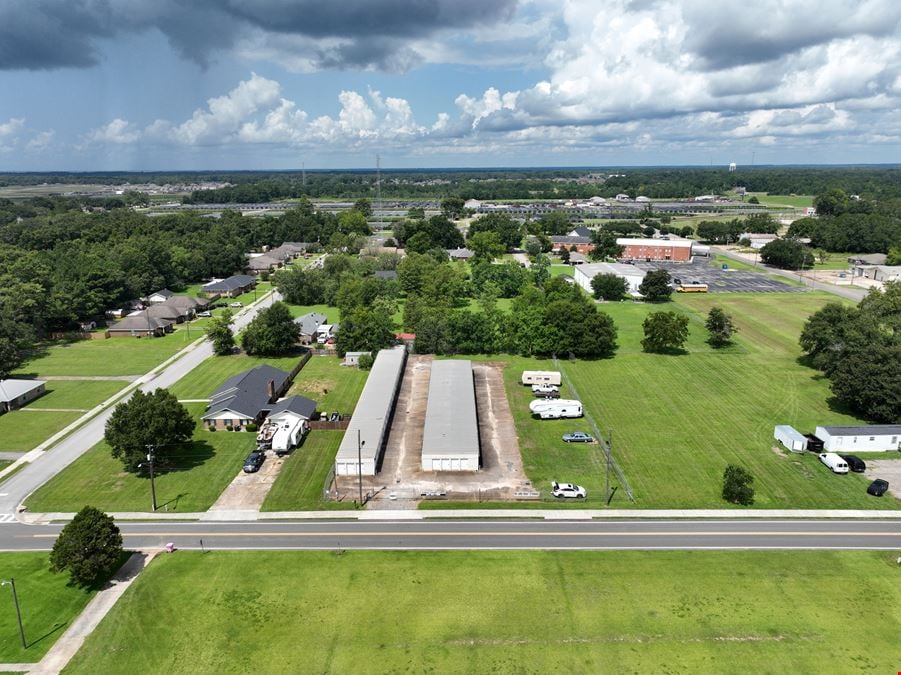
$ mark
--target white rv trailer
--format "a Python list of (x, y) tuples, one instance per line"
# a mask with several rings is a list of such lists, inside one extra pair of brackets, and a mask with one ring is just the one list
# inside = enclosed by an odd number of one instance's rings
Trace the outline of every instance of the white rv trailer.
[(560, 386), (562, 382), (561, 373), (557, 371), (524, 371), (522, 375), (522, 385), (546, 384)]
[(793, 427), (789, 425), (777, 425), (774, 429), (774, 438), (786, 448), (793, 452), (803, 453), (807, 448), (807, 438)]
[(541, 419), (577, 418), (583, 416), (583, 411), (581, 402), (576, 400), (556, 399), (536, 399), (530, 403), (530, 411)]

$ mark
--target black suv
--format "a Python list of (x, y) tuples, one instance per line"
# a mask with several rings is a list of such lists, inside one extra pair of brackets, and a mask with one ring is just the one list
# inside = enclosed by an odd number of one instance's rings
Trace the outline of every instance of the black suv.
[(850, 471), (857, 473), (863, 473), (866, 469), (866, 465), (864, 461), (855, 455), (845, 454), (838, 454), (848, 465)]
[(262, 452), (254, 451), (246, 458), (243, 467), (243, 471), (246, 473), (253, 473), (259, 470), (264, 462), (265, 458), (265, 454)]
[(868, 494), (879, 497), (883, 496), (889, 487), (888, 481), (881, 479), (876, 479), (868, 486), (867, 491)]

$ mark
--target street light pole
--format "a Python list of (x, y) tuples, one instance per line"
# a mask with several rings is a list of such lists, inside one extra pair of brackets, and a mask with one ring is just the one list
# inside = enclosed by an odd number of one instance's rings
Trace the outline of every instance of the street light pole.
[(14, 578), (10, 578), (9, 580), (5, 580), (0, 583), (1, 586), (10, 585), (11, 587), (17, 618), (18, 625), (22, 647), (23, 649), (27, 649), (27, 644), (24, 631), (21, 615), (20, 607), (17, 594)]
[(360, 505), (363, 505), (362, 473), (361, 450), (362, 446), (366, 443), (361, 441), (361, 433), (359, 428), (358, 430), (358, 475), (359, 497)]

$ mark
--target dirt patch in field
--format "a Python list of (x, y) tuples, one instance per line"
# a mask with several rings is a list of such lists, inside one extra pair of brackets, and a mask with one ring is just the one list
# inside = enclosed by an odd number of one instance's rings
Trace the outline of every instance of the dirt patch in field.
[(295, 382), (290, 389), (288, 395), (303, 394), (308, 394), (322, 396), (335, 389), (337, 385), (337, 381), (325, 379), (309, 379), (305, 378), (301, 381)]

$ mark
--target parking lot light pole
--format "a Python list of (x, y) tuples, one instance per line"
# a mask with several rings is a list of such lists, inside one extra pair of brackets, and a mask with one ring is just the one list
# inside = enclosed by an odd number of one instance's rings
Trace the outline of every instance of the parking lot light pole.
[(11, 578), (0, 582), (0, 586), (10, 585), (15, 607), (22, 648), (27, 650), (27, 644), (24, 631), (19, 603), (14, 578)]
[(362, 473), (361, 450), (362, 446), (365, 445), (365, 442), (361, 441), (360, 429), (358, 429), (358, 477), (359, 495), (360, 505), (363, 505)]

